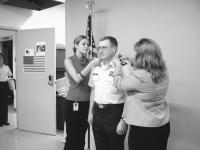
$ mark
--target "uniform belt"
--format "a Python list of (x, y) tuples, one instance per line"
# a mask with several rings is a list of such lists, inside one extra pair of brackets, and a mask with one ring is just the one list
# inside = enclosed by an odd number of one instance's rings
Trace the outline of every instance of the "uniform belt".
[(96, 107), (100, 109), (113, 108), (119, 108), (123, 107), (124, 103), (116, 104), (99, 104), (95, 102), (96, 103), (94, 103)]

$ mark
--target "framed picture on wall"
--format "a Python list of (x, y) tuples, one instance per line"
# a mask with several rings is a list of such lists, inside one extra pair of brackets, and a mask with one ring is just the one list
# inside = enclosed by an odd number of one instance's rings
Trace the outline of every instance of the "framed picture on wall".
[(37, 42), (36, 45), (36, 56), (45, 56), (46, 46), (46, 42)]

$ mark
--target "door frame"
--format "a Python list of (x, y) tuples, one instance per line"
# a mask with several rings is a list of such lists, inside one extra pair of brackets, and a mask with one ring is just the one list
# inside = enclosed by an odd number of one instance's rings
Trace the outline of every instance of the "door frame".
[(13, 78), (17, 79), (16, 78), (16, 34), (19, 29), (19, 28), (12, 27), (0, 26), (0, 30), (4, 30), (4, 31), (8, 32), (8, 35), (5, 36), (10, 36), (10, 35), (14, 38), (12, 39), (13, 41), (13, 51), (12, 49), (13, 56), (12, 60), (13, 64)]

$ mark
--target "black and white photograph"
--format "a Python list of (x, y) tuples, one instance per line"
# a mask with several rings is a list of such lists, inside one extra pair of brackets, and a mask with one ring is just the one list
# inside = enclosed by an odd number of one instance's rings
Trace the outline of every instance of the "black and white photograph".
[(26, 47), (25, 52), (25, 56), (34, 56), (35, 54), (35, 50), (33, 49), (27, 49)]
[(200, 104), (199, 97), (200, 57), (200, 0), (63, 0), (0, 0), (0, 150), (200, 150)]
[(45, 50), (46, 42), (37, 42), (36, 45), (36, 55), (39, 56), (45, 56)]

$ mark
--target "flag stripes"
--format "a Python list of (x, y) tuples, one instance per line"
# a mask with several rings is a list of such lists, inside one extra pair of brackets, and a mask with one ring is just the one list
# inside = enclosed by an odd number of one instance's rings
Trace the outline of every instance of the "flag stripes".
[(23, 59), (24, 57), (23, 61), (24, 67), (24, 72), (45, 72), (46, 66), (46, 57), (44, 56), (24, 56)]
[(97, 57), (95, 52), (93, 50), (95, 47), (95, 43), (93, 35), (92, 26), (92, 16), (91, 13), (88, 17), (87, 24), (86, 35), (89, 40), (89, 50), (87, 54), (87, 57), (90, 61), (92, 58), (93, 57)]

